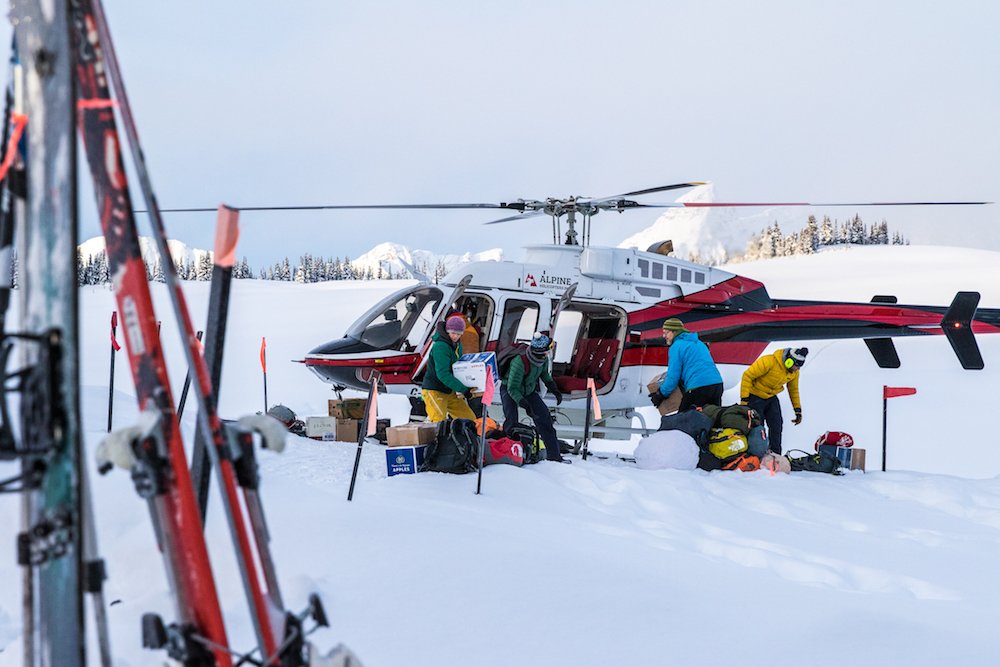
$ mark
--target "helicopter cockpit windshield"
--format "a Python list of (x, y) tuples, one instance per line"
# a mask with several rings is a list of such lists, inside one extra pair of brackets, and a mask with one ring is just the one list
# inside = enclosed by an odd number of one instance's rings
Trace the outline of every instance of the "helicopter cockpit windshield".
[(354, 338), (376, 349), (390, 349), (408, 351), (415, 349), (430, 323), (437, 307), (443, 297), (442, 291), (436, 287), (425, 285), (418, 285), (398, 291), (386, 297), (366, 312), (344, 335)]

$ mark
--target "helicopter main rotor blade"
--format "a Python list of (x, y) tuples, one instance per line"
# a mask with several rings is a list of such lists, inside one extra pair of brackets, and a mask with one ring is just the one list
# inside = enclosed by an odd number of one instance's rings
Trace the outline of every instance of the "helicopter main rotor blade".
[(637, 196), (642, 195), (673, 190), (694, 187), (707, 184), (705, 182), (687, 182), (639, 190), (592, 200), (592, 201), (597, 202), (612, 200), (625, 197)]
[[(437, 209), (441, 210), (456, 209), (503, 209), (524, 210), (524, 205), (521, 201), (510, 203), (454, 203), (432, 204), (382, 204), (360, 205), (300, 205), (278, 206), (232, 206), (239, 211), (300, 211), (323, 210), (335, 210), (422, 209)], [(191, 207), (193, 208), (168, 208), (160, 209), (160, 213), (181, 213), (218, 211), (217, 207), (212, 208)], [(148, 212), (139, 209), (138, 213)]]
[(541, 214), (545, 211), (539, 210), (531, 211), (482, 223), (487, 225), (496, 224), (536, 216)]
[(989, 205), (994, 203), (987, 201), (924, 201), (920, 202), (864, 202), (846, 203), (842, 202), (830, 203), (790, 202), (692, 202), (652, 203), (639, 203), (631, 202), (627, 208), (703, 208), (774, 207), (850, 207), (873, 206), (949, 206), (972, 205)]

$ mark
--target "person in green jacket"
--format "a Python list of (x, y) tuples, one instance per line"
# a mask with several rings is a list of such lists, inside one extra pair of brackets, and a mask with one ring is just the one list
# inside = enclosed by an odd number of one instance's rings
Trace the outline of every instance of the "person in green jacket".
[(514, 356), (510, 363), (502, 380), (500, 391), (504, 414), (504, 430), (508, 431), (518, 423), (518, 407), (523, 408), (532, 420), (545, 446), (547, 460), (568, 463), (572, 462), (561, 456), (559, 444), (550, 412), (538, 392), (540, 383), (545, 385), (556, 401), (557, 406), (562, 402), (562, 396), (551, 376), (548, 355), (552, 342), (546, 333), (535, 333), (525, 355)]
[(476, 416), (466, 402), (472, 395), (472, 390), (455, 377), (452, 371), (452, 366), (462, 354), (461, 337), (466, 328), (465, 320), (461, 316), (453, 315), (443, 323), (439, 323), (433, 338), (425, 374), (422, 383), (422, 392), (429, 422), (442, 422), (448, 417), (476, 420)]

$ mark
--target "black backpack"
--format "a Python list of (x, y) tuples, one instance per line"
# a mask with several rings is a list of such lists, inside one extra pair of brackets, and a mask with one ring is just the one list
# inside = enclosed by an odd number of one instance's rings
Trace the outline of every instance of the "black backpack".
[[(785, 456), (789, 460), (792, 471), (807, 471), (827, 473), (837, 475), (843, 475), (842, 465), (839, 459), (824, 452), (810, 454), (801, 450), (790, 450)], [(792, 452), (799, 452), (803, 456), (792, 456)]]
[(696, 409), (691, 409), (663, 416), (658, 431), (671, 430), (679, 430), (691, 436), (700, 449), (707, 446), (709, 432), (713, 425), (713, 420), (703, 412)]
[(420, 471), (424, 472), (428, 471), (461, 474), (477, 471), (476, 459), (480, 444), (475, 422), (467, 419), (450, 419), (440, 422), (436, 439), (428, 444)]
[(536, 463), (545, 458), (544, 449), (536, 430), (533, 426), (518, 423), (512, 427), (507, 433), (508, 437), (521, 443), (524, 450), (524, 464), (530, 464)]
[(506, 376), (510, 365), (515, 357), (521, 357), (525, 369), (527, 371), (529, 362), (527, 357), (529, 347), (528, 343), (520, 342), (511, 344), (500, 351), (497, 357), (498, 370), (500, 376), (499, 380), (502, 381)]

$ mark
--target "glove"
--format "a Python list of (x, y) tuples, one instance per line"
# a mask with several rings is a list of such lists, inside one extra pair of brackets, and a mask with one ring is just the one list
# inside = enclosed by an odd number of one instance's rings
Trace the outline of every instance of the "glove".
[(648, 395), (651, 402), (654, 407), (658, 407), (666, 398), (658, 389), (648, 394)]
[(555, 399), (557, 406), (560, 405), (563, 399), (563, 395), (560, 391), (556, 390), (550, 392), (553, 396)]
[(747, 397), (741, 397), (740, 400), (740, 405), (744, 405), (744, 406), (749, 404), (749, 396), (745, 396)]
[(795, 425), (799, 425), (802, 421), (802, 411), (799, 407), (794, 409), (795, 414), (795, 418), (791, 421)]
[(473, 396), (473, 388), (469, 388), (462, 392), (466, 400), (467, 401), (472, 400)]

